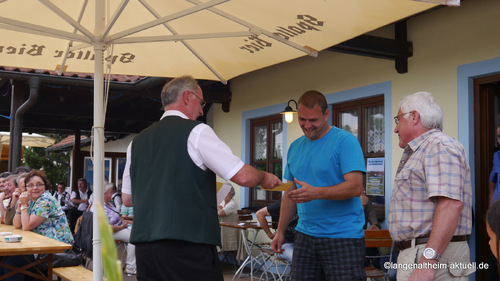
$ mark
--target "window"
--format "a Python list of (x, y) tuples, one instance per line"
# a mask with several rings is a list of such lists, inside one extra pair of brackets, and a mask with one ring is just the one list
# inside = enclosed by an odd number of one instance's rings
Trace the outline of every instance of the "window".
[[(365, 164), (368, 162), (372, 163), (373, 158), (379, 160), (384, 158), (385, 152), (385, 130), (384, 99), (383, 95), (375, 97), (336, 104), (332, 105), (332, 111), (333, 125), (349, 132), (356, 136), (360, 143), (362, 148), (365, 160)], [(383, 170), (378, 169), (368, 173), (369, 177), (370, 186), (372, 186), (370, 181), (377, 182), (380, 187), (380, 192), (369, 192), (377, 189), (373, 188), (366, 192), (369, 195), (375, 195), (370, 197), (377, 213), (377, 217), (382, 220), (385, 219), (385, 197), (384, 199), (385, 192), (384, 188), (385, 184), (385, 173), (383, 169), (384, 165), (382, 160), (382, 164), (377, 166)], [(367, 181), (365, 178), (365, 189)]]
[[(126, 153), (105, 152), (104, 166), (105, 172), (104, 176), (106, 181), (114, 182), (117, 187), (118, 191), (121, 191), (121, 179), (123, 172), (124, 165), (126, 160)], [(89, 152), (82, 151), (83, 161), (83, 170), (81, 175), (76, 175), (73, 186), (76, 186), (76, 179), (84, 177), (88, 181), (93, 191), (93, 164), (91, 160)]]
[[(250, 161), (252, 166), (261, 171), (266, 171), (275, 175), (281, 179), (282, 175), (283, 128), (282, 115), (280, 114), (268, 117), (251, 120), (251, 144), (250, 151), (251, 157)], [(272, 192), (264, 190), (260, 186), (250, 187), (250, 207), (254, 209), (269, 205), (281, 198), (281, 192)]]
[(384, 105), (383, 96), (376, 97), (337, 104), (332, 105), (333, 113), (333, 122), (332, 124), (351, 133), (357, 137), (362, 147), (365, 159), (375, 157), (384, 157), (385, 147), (384, 142), (385, 136)]

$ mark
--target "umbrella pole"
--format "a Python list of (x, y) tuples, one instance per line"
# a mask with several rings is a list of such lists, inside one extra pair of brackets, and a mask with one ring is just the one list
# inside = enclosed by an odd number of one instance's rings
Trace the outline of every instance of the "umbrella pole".
[[(95, 3), (95, 30), (96, 38), (98, 42), (94, 42), (95, 59), (94, 84), (94, 116), (93, 137), (93, 154), (94, 158), (93, 165), (94, 169), (93, 174), (93, 178), (94, 188), (93, 193), (94, 202), (100, 202), (104, 207), (103, 200), (104, 170), (104, 122), (103, 91), (104, 87), (103, 78), (104, 52), (105, 46), (100, 37), (103, 32), (105, 24), (105, 1), (96, 0)], [(93, 211), (93, 280), (103, 280), (103, 270), (101, 250), (101, 238), (99, 225), (98, 221), (97, 210)]]
[[(94, 115), (93, 138), (93, 165), (94, 169), (93, 174), (93, 188), (94, 204), (99, 201), (104, 207), (103, 200), (104, 167), (104, 152), (103, 148), (104, 144), (103, 99), (103, 49), (99, 48), (96, 45), (95, 50), (94, 96)], [(93, 280), (103, 280), (102, 273), (101, 241), (97, 213), (96, 208), (93, 214)]]
[[(103, 200), (104, 168), (104, 136), (103, 91), (103, 49), (96, 46), (95, 51), (94, 95), (94, 115), (93, 138), (93, 165), (94, 169), (93, 174), (93, 184), (94, 204), (99, 201), (104, 207)], [(103, 280), (101, 248), (101, 238), (97, 214), (97, 210), (94, 208), (93, 217), (93, 280)]]

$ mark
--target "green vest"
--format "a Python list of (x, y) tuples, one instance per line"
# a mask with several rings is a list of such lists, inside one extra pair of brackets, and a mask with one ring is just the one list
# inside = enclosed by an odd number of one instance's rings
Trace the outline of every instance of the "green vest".
[(215, 173), (208, 169), (204, 171), (194, 164), (188, 153), (187, 142), (190, 132), (199, 122), (175, 116), (167, 116), (142, 132), (133, 140), (130, 171), (134, 212), (134, 223), (132, 228), (131, 243), (150, 242), (163, 239), (175, 239), (198, 243), (214, 245), (221, 245), (220, 236), (220, 230), (217, 212)]

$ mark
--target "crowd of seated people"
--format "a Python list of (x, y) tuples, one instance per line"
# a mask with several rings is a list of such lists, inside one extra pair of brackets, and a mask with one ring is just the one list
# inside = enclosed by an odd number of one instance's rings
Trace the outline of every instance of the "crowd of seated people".
[[(57, 189), (51, 194), (51, 186), (44, 172), (40, 170), (32, 170), (27, 167), (21, 167), (12, 172), (0, 172), (0, 219), (1, 223), (25, 230), (34, 232), (56, 240), (70, 244), (74, 243), (74, 233), (69, 221), (71, 207), (75, 210), (74, 214), (83, 214), (79, 207), (80, 206), (90, 209), (91, 192), (85, 179), (79, 179), (79, 188), (71, 193), (66, 188), (63, 182), (57, 183)], [(127, 256), (125, 268), (125, 274), (136, 274), (134, 245), (130, 243), (130, 235), (133, 218), (133, 207), (121, 206), (121, 199), (113, 183), (107, 183), (104, 187), (104, 211), (113, 230), (115, 240), (126, 242), (127, 246)], [(27, 256), (11, 256), (6, 259), (5, 264), (20, 267), (35, 259), (33, 255)], [(32, 280), (31, 277), (20, 274), (15, 274), (5, 280), (12, 281)], [(0, 276), (11, 271), (0, 266)], [(89, 241), (92, 241), (91, 231), (86, 234)]]
[[(32, 170), (24, 176), (25, 190), (23, 191), (18, 186), (11, 196), (11, 201), (16, 200), (13, 222), (14, 227), (26, 231), (31, 231), (56, 240), (69, 244), (73, 243), (73, 236), (70, 230), (68, 222), (64, 213), (58, 202), (50, 193), (50, 184), (44, 172), (39, 170)], [(35, 260), (35, 255), (28, 255), (24, 256), (10, 256), (5, 260), (5, 264), (17, 267), (21, 267)], [(31, 278), (19, 273), (5, 279), (9, 281), (14, 281), (31, 280)], [(0, 268), (0, 275), (6, 274), (11, 271), (6, 268)]]

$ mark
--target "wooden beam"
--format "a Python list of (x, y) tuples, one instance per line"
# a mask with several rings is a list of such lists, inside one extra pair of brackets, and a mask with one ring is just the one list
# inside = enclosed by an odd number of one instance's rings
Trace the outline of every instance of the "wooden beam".
[[(407, 73), (408, 71), (408, 57), (411, 57), (413, 52), (412, 45), (411, 47), (411, 52), (409, 55), (405, 56), (397, 56), (395, 59), (395, 67), (398, 73), (402, 74), (403, 73)], [(402, 41), (406, 42), (407, 40), (407, 30), (406, 21), (400, 21), (395, 23), (395, 40), (398, 41)]]
[(395, 60), (395, 67), (398, 73), (406, 73), (408, 66), (408, 58), (413, 55), (413, 46), (411, 42), (407, 42), (407, 34), (406, 21), (400, 21), (395, 24), (395, 39), (386, 38), (369, 35), (362, 35), (326, 49), (328, 51), (338, 52), (384, 59)]

